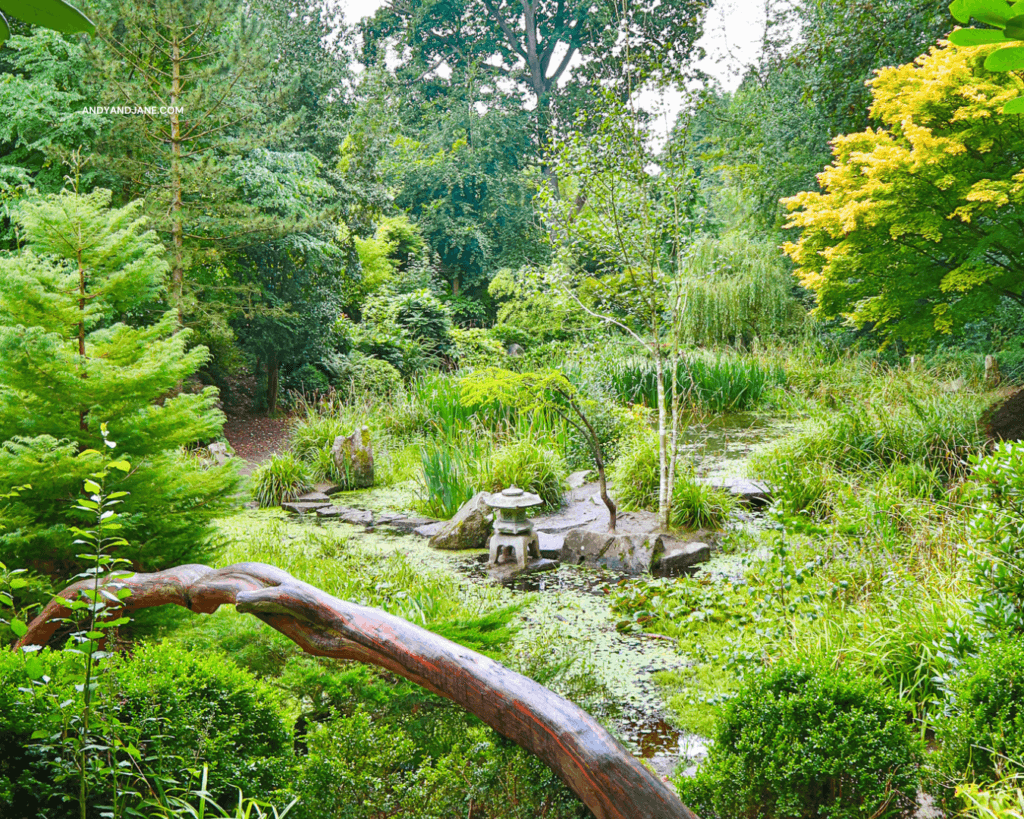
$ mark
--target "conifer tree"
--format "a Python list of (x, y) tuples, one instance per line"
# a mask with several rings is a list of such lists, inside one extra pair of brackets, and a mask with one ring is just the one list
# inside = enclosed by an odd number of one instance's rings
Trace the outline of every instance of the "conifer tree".
[(132, 469), (112, 490), (129, 491), (124, 507), (124, 536), (130, 545), (124, 554), (140, 569), (153, 570), (209, 558), (212, 548), (210, 520), (224, 510), (238, 479), (232, 466), (206, 469), (181, 451), (191, 443), (220, 437), (223, 423), (214, 389), (165, 397), (206, 362), (205, 347), (186, 348), (189, 331), (176, 332), (177, 316), (165, 302), (168, 269), (162, 245), (140, 215), (141, 201), (111, 209), (109, 191), (99, 190), (86, 195), (66, 191), (20, 205), (15, 217), (23, 244), (19, 253), (0, 260), (0, 497), (11, 487), (31, 483), (32, 489), (7, 502), (3, 516), (14, 523), (0, 538), (0, 560), (10, 566), (27, 567), (55, 577), (68, 573), (79, 550), (68, 528), (75, 523), (70, 502), (102, 459), (101, 423), (108, 426), (118, 454), (129, 460)]

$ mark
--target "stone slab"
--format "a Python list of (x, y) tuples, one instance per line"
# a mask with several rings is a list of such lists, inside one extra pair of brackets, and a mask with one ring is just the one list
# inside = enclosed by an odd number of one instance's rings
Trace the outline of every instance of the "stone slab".
[(326, 503), (319, 501), (310, 501), (312, 502), (300, 501), (284, 502), (280, 505), (282, 509), (296, 514), (303, 515), (310, 513), (314, 513), (317, 509), (323, 508), (331, 505), (329, 499)]
[(413, 529), (413, 533), (422, 537), (431, 538), (439, 532), (446, 521), (435, 521), (418, 526)]
[(711, 546), (701, 541), (679, 542), (662, 535), (664, 550), (652, 568), (652, 574), (661, 577), (671, 577), (686, 574), (691, 569), (711, 559)]
[[(391, 516), (381, 516), (376, 521), (376, 525), (388, 527), (404, 533), (411, 534), (416, 532), (416, 530), (422, 527), (434, 525), (441, 522), (431, 518), (418, 516), (393, 515)], [(428, 538), (433, 535), (427, 535)]]
[(557, 560), (543, 558), (530, 561), (522, 570), (514, 563), (506, 563), (487, 567), (487, 574), (493, 580), (500, 583), (508, 583), (524, 576), (557, 569), (560, 565)]
[(765, 505), (771, 502), (771, 491), (769, 486), (762, 482), (744, 478), (708, 478), (701, 481), (707, 485), (727, 491), (741, 502), (753, 505)]
[(314, 491), (303, 495), (297, 498), (297, 502), (318, 503), (330, 504), (332, 499), (325, 493), (317, 491)]

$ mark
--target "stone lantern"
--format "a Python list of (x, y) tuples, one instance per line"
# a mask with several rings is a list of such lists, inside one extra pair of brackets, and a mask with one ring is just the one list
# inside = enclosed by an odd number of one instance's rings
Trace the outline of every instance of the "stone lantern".
[(490, 494), (484, 498), (485, 503), (493, 509), (495, 514), (493, 533), (489, 541), (489, 565), (494, 566), (508, 562), (514, 562), (519, 569), (524, 569), (531, 558), (540, 559), (539, 539), (526, 515), (527, 508), (541, 505), (542, 499), (537, 495), (528, 493), (517, 487), (512, 486), (499, 493)]

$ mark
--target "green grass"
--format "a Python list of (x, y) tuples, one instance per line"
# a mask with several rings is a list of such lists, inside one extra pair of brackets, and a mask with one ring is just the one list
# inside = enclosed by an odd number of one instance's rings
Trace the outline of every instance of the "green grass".
[[(778, 363), (764, 363), (755, 357), (720, 354), (689, 354), (681, 360), (675, 384), (679, 394), (685, 396), (685, 404), (716, 413), (746, 410), (756, 407), (771, 389), (785, 383), (785, 372)], [(653, 408), (657, 406), (658, 379), (653, 361), (648, 357), (634, 356), (611, 359), (602, 366), (612, 392), (621, 403), (640, 404)], [(672, 376), (671, 371), (666, 371), (663, 377), (667, 392)]]

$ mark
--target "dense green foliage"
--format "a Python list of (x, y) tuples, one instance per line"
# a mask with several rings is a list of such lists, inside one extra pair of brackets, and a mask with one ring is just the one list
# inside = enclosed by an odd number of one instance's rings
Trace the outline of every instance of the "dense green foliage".
[(70, 529), (77, 520), (69, 504), (88, 475), (97, 471), (104, 445), (100, 425), (107, 424), (121, 453), (134, 467), (114, 488), (132, 493), (123, 511), (127, 545), (123, 553), (138, 567), (152, 570), (204, 559), (212, 553), (211, 520), (223, 512), (236, 481), (233, 466), (212, 467), (185, 455), (180, 448), (219, 437), (224, 416), (215, 408), (216, 390), (169, 395), (205, 361), (204, 347), (187, 348), (188, 332), (177, 331), (175, 316), (160, 305), (167, 268), (159, 242), (139, 216), (140, 204), (110, 209), (110, 192), (101, 190), (85, 195), (66, 192), (20, 206), (17, 219), (24, 246), (18, 254), (0, 260), (0, 492), (29, 483), (34, 489), (6, 504), (3, 515), (10, 523), (0, 542), (3, 562), (60, 577), (69, 574), (77, 551)]
[(780, 667), (751, 678), (725, 707), (708, 760), (693, 780), (677, 780), (683, 797), (704, 817), (813, 817), (912, 816), (916, 808), (916, 791), (921, 753), (905, 722), (905, 711), (896, 698), (874, 683), (840, 672)]
[(1020, 775), (1024, 770), (1024, 650), (1016, 640), (988, 645), (982, 655), (969, 660), (951, 682), (951, 709), (937, 722), (936, 735), (942, 745), (934, 761), (938, 784), (949, 792), (954, 786), (967, 782), (990, 783)]

